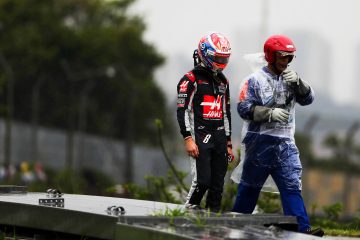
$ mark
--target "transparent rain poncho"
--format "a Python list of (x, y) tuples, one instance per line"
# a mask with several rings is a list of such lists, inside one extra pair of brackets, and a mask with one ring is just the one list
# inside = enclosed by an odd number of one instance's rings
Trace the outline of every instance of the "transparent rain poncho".
[[(254, 53), (252, 54), (248, 54), (243, 57), (249, 66), (252, 72), (254, 72), (260, 69), (267, 64), (267, 63), (264, 57), (264, 53)], [(231, 179), (236, 183), (240, 183), (242, 173), (243, 169), (245, 154), (246, 149), (245, 148), (245, 144), (242, 143), (240, 148), (241, 154), (240, 162), (236, 168), (233, 171), (231, 175)], [(274, 181), (270, 175), (269, 176), (263, 186), (261, 191), (268, 192), (278, 193), (279, 191)], [(240, 89), (242, 89), (243, 85), (247, 79), (246, 77), (240, 84)], [(243, 136), (247, 133), (243, 130), (247, 128), (245, 127), (247, 126), (243, 127), (242, 136), (242, 141), (245, 136)], [(246, 125), (248, 124), (245, 120), (244, 124)]]

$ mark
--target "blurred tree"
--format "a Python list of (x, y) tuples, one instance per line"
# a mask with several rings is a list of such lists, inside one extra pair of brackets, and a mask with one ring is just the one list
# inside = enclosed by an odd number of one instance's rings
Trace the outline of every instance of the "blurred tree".
[(301, 133), (296, 133), (295, 136), (295, 140), (300, 153), (300, 157), (303, 169), (302, 182), (302, 192), (304, 201), (306, 206), (309, 206), (310, 202), (309, 201), (309, 182), (307, 176), (308, 171), (311, 165), (314, 161), (315, 159), (313, 151), (313, 139), (311, 135), (305, 132)]
[(325, 137), (323, 142), (326, 147), (330, 149), (332, 153), (330, 157), (324, 161), (318, 161), (317, 165), (321, 164), (322, 168), (332, 170), (342, 171), (346, 173), (346, 176), (353, 175), (351, 174), (359, 175), (360, 169), (359, 161), (360, 153), (360, 145), (356, 144), (354, 136), (358, 130), (359, 125), (358, 122), (354, 122), (349, 128), (343, 138), (335, 133), (330, 133)]
[(301, 160), (303, 165), (306, 166), (314, 160), (314, 156), (312, 148), (313, 144), (313, 138), (309, 135), (301, 133), (296, 133), (295, 136), (295, 140), (298, 147), (299, 151), (301, 155)]
[[(127, 15), (127, 9), (135, 0), (104, 1), (100, 0), (30, 0), (24, 1), (0, 0), (0, 51), (11, 67), (14, 73), (14, 102), (13, 117), (17, 120), (29, 122), (35, 118), (42, 125), (75, 131), (79, 128), (87, 132), (121, 139), (125, 138), (130, 119), (136, 133), (132, 132), (134, 140), (151, 144), (155, 142), (151, 136), (155, 136), (157, 130), (153, 125), (153, 119), (158, 118), (162, 119), (165, 126), (169, 126), (170, 122), (166, 113), (165, 97), (153, 79), (153, 71), (162, 64), (164, 59), (152, 45), (143, 40), (145, 25), (140, 17)], [(6, 94), (8, 95), (6, 85), (8, 80), (4, 71), (0, 71), (0, 115), (5, 116), (7, 108)], [(32, 106), (31, 102), (35, 99), (38, 106)], [(131, 119), (128, 108), (133, 108)], [(87, 119), (78, 119), (83, 116)], [(82, 123), (81, 127), (76, 123)]]
[(354, 145), (354, 137), (356, 133), (359, 129), (360, 125), (358, 121), (355, 121), (349, 128), (346, 133), (344, 140), (341, 140), (337, 137), (333, 135), (328, 136), (325, 140), (325, 144), (333, 149), (334, 156), (338, 158), (336, 161), (341, 164), (346, 166), (344, 169), (346, 173), (344, 175), (343, 190), (342, 202), (343, 200), (344, 211), (345, 215), (350, 213), (350, 197), (352, 186), (351, 177), (353, 169), (359, 169), (359, 165), (351, 161), (353, 157), (357, 152), (353, 150), (359, 148)]

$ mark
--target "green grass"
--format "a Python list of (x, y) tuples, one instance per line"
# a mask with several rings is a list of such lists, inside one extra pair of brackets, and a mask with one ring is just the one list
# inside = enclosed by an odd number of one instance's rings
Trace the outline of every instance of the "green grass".
[(187, 214), (187, 212), (183, 209), (179, 208), (171, 209), (167, 207), (163, 210), (156, 211), (152, 214), (153, 216), (162, 217), (173, 217), (186, 216)]
[(352, 229), (345, 229), (327, 228), (323, 228), (325, 235), (332, 236), (338, 236), (355, 237), (360, 237), (360, 230)]

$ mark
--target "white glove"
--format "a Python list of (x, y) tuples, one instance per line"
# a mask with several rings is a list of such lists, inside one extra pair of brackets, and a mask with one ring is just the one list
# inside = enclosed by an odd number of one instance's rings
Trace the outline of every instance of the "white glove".
[(286, 70), (283, 71), (282, 75), (284, 80), (289, 83), (297, 83), (295, 84), (299, 85), (299, 79), (300, 79), (298, 75), (295, 71), (286, 69)]
[(288, 121), (290, 114), (287, 110), (279, 108), (274, 108), (273, 110), (272, 108), (271, 116), (271, 120), (279, 122), (283, 122), (286, 123)]

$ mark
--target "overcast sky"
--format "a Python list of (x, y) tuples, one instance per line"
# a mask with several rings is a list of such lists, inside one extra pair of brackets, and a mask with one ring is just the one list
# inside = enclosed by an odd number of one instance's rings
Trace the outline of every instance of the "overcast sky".
[[(355, 69), (360, 67), (359, 59), (360, 53), (360, 0), (355, 0), (225, 0), (138, 0), (130, 10), (134, 13), (143, 17), (147, 26), (144, 39), (153, 44), (168, 59), (168, 63), (157, 72), (157, 80), (163, 87), (169, 98), (175, 95), (174, 89), (181, 75), (178, 71), (173, 69), (175, 63), (182, 56), (189, 61), (185, 69), (192, 67), (191, 55), (201, 37), (210, 31), (220, 31), (228, 37), (232, 45), (233, 53), (228, 67), (235, 70), (240, 62), (235, 62), (243, 55), (255, 50), (261, 50), (263, 42), (272, 34), (283, 34), (294, 29), (301, 29), (319, 34), (322, 38), (327, 40), (332, 52), (331, 59), (327, 59), (333, 66), (329, 69), (332, 81), (322, 83), (331, 85), (325, 87), (332, 98), (339, 103), (350, 103), (359, 97), (355, 89), (360, 87), (360, 78), (355, 76)], [(259, 31), (258, 39), (242, 39), (246, 42), (252, 41), (258, 45), (258, 49), (249, 49), (245, 48), (238, 36), (245, 30)], [(241, 73), (238, 80), (234, 78), (235, 84), (249, 73)]]

